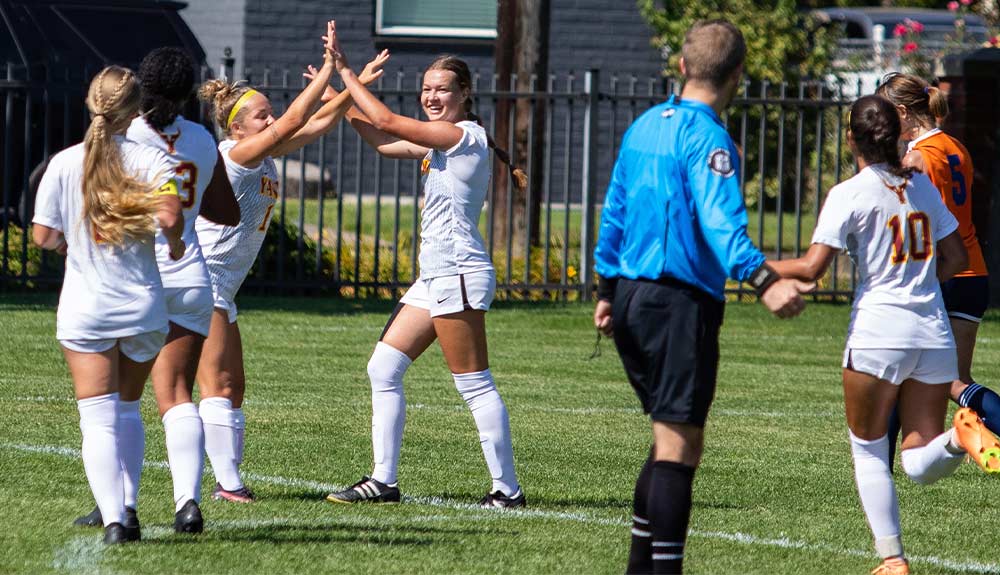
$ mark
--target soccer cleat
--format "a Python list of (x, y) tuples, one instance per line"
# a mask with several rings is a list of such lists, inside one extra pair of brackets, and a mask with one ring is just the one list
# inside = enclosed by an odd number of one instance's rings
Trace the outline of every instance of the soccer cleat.
[(985, 426), (974, 411), (968, 408), (962, 408), (955, 412), (954, 421), (954, 428), (957, 441), (976, 463), (987, 473), (1000, 473), (1000, 442)]
[(251, 503), (255, 501), (255, 496), (246, 486), (234, 491), (228, 491), (222, 488), (221, 484), (217, 483), (216, 484), (211, 497), (215, 500), (224, 500), (239, 503)]
[[(105, 527), (104, 543), (110, 545), (137, 541), (141, 540), (140, 528), (133, 511), (132, 519), (132, 525), (124, 525), (121, 523), (111, 523)], [(128, 517), (125, 524), (129, 523)]]
[(513, 496), (506, 496), (499, 490), (489, 493), (480, 500), (479, 506), (486, 508), (501, 508), (506, 509), (526, 506), (526, 500), (523, 491), (519, 489)]
[(175, 513), (174, 529), (176, 533), (202, 533), (204, 528), (204, 521), (198, 503), (192, 499), (187, 501), (181, 509)]
[(326, 500), (333, 503), (342, 503), (346, 504), (362, 502), (385, 503), (399, 503), (402, 498), (397, 484), (388, 485), (366, 476), (358, 482), (346, 489), (328, 494)]
[(871, 575), (909, 575), (910, 571), (907, 561), (901, 557), (895, 557), (886, 559), (877, 567), (871, 572)]
[(79, 517), (74, 520), (73, 525), (80, 527), (101, 527), (103, 524), (103, 519), (99, 507), (95, 506), (92, 512), (88, 514)]

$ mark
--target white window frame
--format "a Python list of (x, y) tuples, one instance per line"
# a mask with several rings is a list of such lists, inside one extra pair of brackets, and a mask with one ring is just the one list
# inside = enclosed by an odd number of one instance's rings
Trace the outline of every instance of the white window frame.
[(439, 27), (429, 26), (383, 26), (383, 0), (375, 0), (375, 31), (377, 35), (392, 36), (405, 36), (436, 37), (491, 39), (498, 37), (496, 27), (490, 28)]

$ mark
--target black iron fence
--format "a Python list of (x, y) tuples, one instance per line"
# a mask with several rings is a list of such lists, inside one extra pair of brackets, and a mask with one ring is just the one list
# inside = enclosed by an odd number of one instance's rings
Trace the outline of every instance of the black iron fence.
[[(605, 190), (623, 133), (638, 115), (680, 88), (672, 79), (623, 77), (594, 70), (532, 79), (519, 90), (501, 90), (497, 76), (477, 75), (474, 79), (475, 111), (488, 131), (508, 134), (498, 143), (510, 151), (514, 162), (532, 175), (527, 192), (517, 194), (507, 177), (494, 177), (480, 225), (497, 269), (499, 297), (534, 299), (588, 299), (593, 291), (593, 248)], [(343, 122), (310, 146), (277, 160), (282, 188), (269, 236), (245, 289), (292, 293), (322, 291), (351, 295), (396, 296), (416, 278), (420, 204), (419, 162), (381, 158), (347, 125)], [(850, 102), (843, 89), (818, 84), (774, 85), (746, 82), (724, 118), (742, 154), (740, 177), (750, 218), (749, 234), (770, 258), (797, 256), (808, 245), (825, 191), (854, 171), (844, 139), (845, 114)], [(1, 81), (0, 178), (3, 188), (1, 286), (57, 285), (62, 274), (60, 257), (34, 249), (28, 236), (33, 200), (32, 186), (46, 157), (80, 140), (88, 120), (83, 101), (89, 71), (40, 70), (29, 76), (8, 67)], [(373, 89), (390, 107), (408, 115), (418, 116), (419, 74), (387, 73)], [(302, 81), (295, 73), (250, 72), (248, 80), (269, 95), (276, 110), (281, 111), (302, 87)], [(848, 296), (854, 288), (853, 268), (841, 259), (821, 284), (819, 296)], [(207, 117), (205, 111), (193, 105), (188, 117)], [(743, 287), (733, 283), (730, 291), (743, 295)]]

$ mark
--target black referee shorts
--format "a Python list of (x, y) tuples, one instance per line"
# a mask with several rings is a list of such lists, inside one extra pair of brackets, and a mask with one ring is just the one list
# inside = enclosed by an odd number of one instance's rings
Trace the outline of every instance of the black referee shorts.
[(973, 277), (954, 277), (940, 284), (946, 311), (950, 317), (980, 323), (988, 307), (990, 298), (988, 276), (975, 276)]
[(630, 383), (653, 421), (692, 424), (703, 428), (715, 392), (719, 354), (718, 337), (723, 318), (724, 304), (700, 290), (682, 282), (666, 278), (655, 282), (620, 279), (617, 285), (612, 312), (615, 343)]

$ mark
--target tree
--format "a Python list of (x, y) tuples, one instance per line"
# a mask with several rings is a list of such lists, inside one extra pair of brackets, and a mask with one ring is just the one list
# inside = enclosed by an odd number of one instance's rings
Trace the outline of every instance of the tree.
[(725, 17), (742, 30), (747, 45), (746, 74), (756, 80), (767, 80), (771, 82), (793, 81), (799, 78), (819, 77), (828, 69), (835, 46), (831, 32), (810, 26), (808, 14), (800, 11), (793, 0), (705, 0), (698, 2), (678, 2), (671, 0), (639, 0), (638, 5), (641, 13), (654, 30), (653, 44), (661, 49), (667, 57), (667, 70), (676, 71), (685, 33), (696, 20)]

